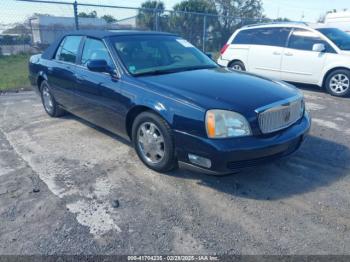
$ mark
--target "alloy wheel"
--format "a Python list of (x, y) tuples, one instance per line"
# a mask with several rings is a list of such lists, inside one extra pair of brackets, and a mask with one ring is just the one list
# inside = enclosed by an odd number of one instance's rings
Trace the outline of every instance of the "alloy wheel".
[(329, 83), (329, 87), (334, 93), (339, 94), (345, 93), (349, 88), (350, 86), (350, 81), (348, 76), (344, 74), (336, 74), (331, 78)]
[(242, 67), (238, 64), (234, 64), (231, 68), (234, 70), (239, 71), (243, 71)]

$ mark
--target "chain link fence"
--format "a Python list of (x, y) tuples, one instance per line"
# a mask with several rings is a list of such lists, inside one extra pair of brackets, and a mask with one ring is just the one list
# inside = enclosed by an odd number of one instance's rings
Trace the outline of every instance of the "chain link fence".
[(62, 33), (73, 30), (91, 29), (102, 30), (148, 30), (172, 32), (186, 39), (205, 52), (218, 52), (223, 45), (234, 31), (241, 26), (254, 23), (264, 22), (267, 20), (260, 18), (246, 18), (223, 16), (211, 14), (169, 10), (115, 6), (107, 5), (87, 4), (76, 2), (69, 3), (38, 0), (12, 1), (5, 0), (0, 6), (5, 5), (0, 10), (0, 55), (9, 55), (21, 53), (33, 53), (40, 52), (57, 38)]

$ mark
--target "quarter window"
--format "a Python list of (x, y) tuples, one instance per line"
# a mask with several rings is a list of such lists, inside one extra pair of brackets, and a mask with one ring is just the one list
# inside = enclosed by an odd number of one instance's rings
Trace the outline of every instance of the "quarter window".
[(77, 58), (80, 44), (82, 37), (80, 36), (67, 36), (62, 42), (56, 54), (56, 59), (59, 60), (72, 63), (75, 63)]
[(100, 40), (95, 39), (91, 38), (87, 38), (84, 45), (81, 62), (85, 67), (89, 61), (94, 60), (105, 60), (109, 66), (113, 67), (113, 63), (109, 53), (104, 43)]
[(289, 41), (288, 47), (294, 49), (309, 51), (312, 51), (314, 43), (315, 44), (323, 44), (327, 47), (326, 48), (327, 51), (331, 51), (332, 47), (317, 34), (311, 31), (303, 29), (294, 29)]

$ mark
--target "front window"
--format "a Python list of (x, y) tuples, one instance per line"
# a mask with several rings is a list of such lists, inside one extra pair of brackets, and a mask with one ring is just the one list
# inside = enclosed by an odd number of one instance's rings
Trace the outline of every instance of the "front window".
[(102, 41), (97, 39), (89, 38), (87, 38), (85, 42), (82, 54), (81, 61), (82, 65), (86, 66), (90, 60), (105, 60), (110, 67), (113, 67), (113, 63), (108, 51), (106, 47)]
[(349, 51), (350, 49), (350, 35), (343, 31), (339, 29), (335, 28), (319, 28), (321, 29), (316, 29), (328, 38), (340, 49)]
[(327, 42), (320, 38), (320, 36), (316, 33), (308, 30), (302, 29), (295, 29), (290, 37), (290, 38), (288, 46), (289, 48), (307, 51), (312, 51), (313, 49), (314, 44), (324, 44), (327, 52), (334, 52), (333, 49)]
[(170, 36), (146, 36), (136, 35), (134, 36), (120, 36), (112, 38), (112, 43), (126, 68), (133, 76), (146, 75), (163, 74), (183, 71), (218, 67), (217, 64), (187, 41), (178, 37)]

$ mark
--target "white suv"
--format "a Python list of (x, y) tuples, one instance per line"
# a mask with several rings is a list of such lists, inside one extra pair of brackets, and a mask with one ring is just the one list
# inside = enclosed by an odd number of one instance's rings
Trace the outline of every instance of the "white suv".
[(338, 29), (334, 28), (323, 27), (319, 25), (313, 26), (303, 23), (271, 23), (266, 24), (246, 26), (236, 31), (230, 38), (227, 43), (221, 50), (221, 55), (218, 60), (218, 64), (238, 70), (248, 71), (268, 77), (293, 82), (311, 84), (317, 85), (324, 88), (331, 94), (335, 96), (346, 96), (350, 94), (350, 35)]

